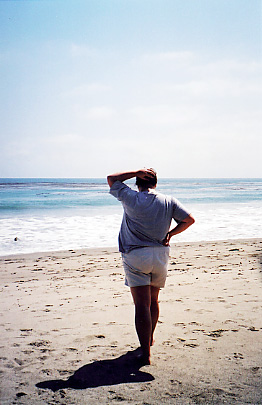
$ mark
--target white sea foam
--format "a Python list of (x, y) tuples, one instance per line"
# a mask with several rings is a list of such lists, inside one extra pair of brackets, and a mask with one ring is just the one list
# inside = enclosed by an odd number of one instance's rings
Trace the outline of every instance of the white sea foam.
[[(0, 219), (0, 256), (11, 254), (39, 252), (73, 249), (100, 247), (112, 247), (117, 246), (118, 233), (121, 222), (122, 214), (122, 208), (111, 207), (105, 210), (97, 211), (88, 216), (83, 213), (76, 215), (63, 215), (59, 214), (9, 217)], [(204, 241), (245, 238), (255, 238), (262, 237), (261, 219), (262, 215), (262, 207), (257, 201), (246, 204), (215, 204), (191, 205), (192, 212), (197, 222), (185, 232), (173, 238), (172, 242), (181, 242)]]
[(9, 254), (38, 252), (73, 249), (91, 247), (108, 247), (117, 245), (117, 237), (118, 231), (121, 221), (121, 214), (114, 214), (107, 216), (71, 216), (61, 217), (49, 216), (25, 218), (12, 218), (0, 220), (0, 228), (5, 232), (1, 236), (0, 251), (0, 255), (5, 255)]
[(176, 240), (182, 242), (191, 241), (207, 241), (218, 240), (237, 239), (260, 238), (262, 237), (262, 228), (261, 224), (262, 206), (257, 202), (246, 204), (223, 204), (194, 206), (192, 213), (196, 220), (195, 224), (183, 233), (175, 237)]

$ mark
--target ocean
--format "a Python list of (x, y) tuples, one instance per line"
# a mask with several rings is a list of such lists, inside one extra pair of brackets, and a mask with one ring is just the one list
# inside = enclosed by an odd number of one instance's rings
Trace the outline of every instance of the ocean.
[[(122, 205), (109, 194), (109, 188), (105, 179), (21, 179), (2, 179), (0, 181), (0, 256), (4, 255), (99, 247), (116, 247), (119, 229), (122, 217)], [(191, 211), (196, 220), (195, 224), (185, 232), (172, 238), (172, 242), (208, 241), (245, 238), (262, 238), (262, 206), (261, 202), (262, 190), (262, 179), (159, 179), (157, 188), (159, 192), (174, 196)], [(134, 180), (127, 181), (129, 185), (135, 189)]]

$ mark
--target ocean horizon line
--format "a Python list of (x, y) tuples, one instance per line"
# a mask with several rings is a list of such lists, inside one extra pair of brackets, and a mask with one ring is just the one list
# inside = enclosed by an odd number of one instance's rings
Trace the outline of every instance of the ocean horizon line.
[[(97, 179), (101, 180), (107, 178), (107, 174), (105, 177), (98, 177), (94, 176), (90, 177), (0, 177), (0, 180), (25, 180), (23, 179), (30, 180), (80, 180), (93, 179)], [(178, 180), (228, 180), (240, 180), (244, 179), (249, 180), (262, 180), (262, 176), (258, 177), (236, 177), (232, 176), (234, 177), (158, 177), (158, 179), (163, 179), (163, 180), (167, 179)]]

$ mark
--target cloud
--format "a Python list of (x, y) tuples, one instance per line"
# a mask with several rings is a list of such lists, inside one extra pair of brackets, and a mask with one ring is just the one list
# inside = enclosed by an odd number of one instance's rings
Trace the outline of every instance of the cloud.
[(74, 57), (95, 57), (100, 56), (101, 53), (98, 50), (98, 49), (91, 47), (87, 45), (72, 43), (71, 43), (69, 48), (71, 56)]
[[(104, 53), (103, 66), (100, 57), (103, 52), (85, 47), (74, 45), (72, 51), (75, 57), (84, 57), (75, 63), (76, 69), (71, 76), (63, 75), (59, 102), (52, 96), (41, 107), (36, 103), (28, 115), (29, 109), (25, 110), (15, 131), (8, 127), (6, 133), (11, 134), (10, 139), (6, 136), (2, 150), (7, 154), (0, 165), (8, 167), (15, 173), (14, 168), (25, 168), (23, 176), (28, 174), (61, 176), (74, 175), (99, 176), (108, 170), (115, 171), (117, 167), (149, 165), (162, 170), (162, 175), (205, 176), (207, 172), (211, 176), (225, 176), (232, 171), (233, 164), (235, 173), (241, 169), (244, 175), (244, 169), (239, 159), (246, 160), (245, 168), (252, 167), (247, 173), (254, 174), (257, 163), (261, 128), (260, 104), (261, 94), (260, 64), (252, 60), (241, 60), (212, 58), (191, 52), (162, 52), (139, 55), (121, 54), (114, 59), (109, 53)], [(89, 56), (92, 61), (89, 70), (86, 62)], [(114, 140), (114, 159), (110, 152)], [(174, 171), (169, 173), (171, 160)], [(37, 119), (31, 120), (33, 112)], [(70, 161), (75, 165), (71, 171)]]
[(220, 77), (210, 77), (206, 79), (194, 80), (182, 83), (173, 83), (155, 84), (154, 87), (155, 91), (166, 94), (167, 98), (169, 94), (174, 94), (182, 98), (191, 97), (201, 99), (209, 97), (212, 98), (239, 97), (244, 96), (249, 94), (254, 96), (262, 94), (262, 85), (251, 78), (250, 81), (242, 80), (239, 78), (232, 79)]
[(256, 60), (224, 59), (213, 59), (211, 62), (203, 58), (198, 61), (199, 62), (192, 66), (192, 73), (196, 73), (202, 77), (207, 77), (211, 76), (218, 75), (225, 77), (229, 77), (233, 79), (237, 76), (243, 77), (250, 77), (250, 75), (261, 76), (261, 62), (257, 62)]
[(45, 137), (45, 138), (40, 140), (40, 142), (44, 145), (49, 145), (62, 147), (66, 146), (70, 146), (83, 141), (84, 137), (78, 134), (69, 133), (65, 133), (65, 134), (56, 135), (52, 136)]
[(151, 125), (149, 126), (159, 125), (163, 126), (168, 125), (180, 125), (184, 123), (188, 124), (190, 121), (198, 119), (199, 114), (199, 110), (189, 110), (186, 106), (170, 105), (153, 105), (149, 106), (138, 106), (133, 108), (129, 110), (131, 120), (135, 120), (142, 124)]
[[(167, 63), (163, 68), (159, 69), (153, 66), (148, 76), (150, 80), (146, 77), (139, 90), (140, 103), (135, 104), (129, 108), (128, 113), (130, 117), (130, 121), (134, 120), (141, 125), (146, 125), (148, 130), (155, 132), (160, 129), (161, 125), (174, 131), (178, 128), (192, 137), (196, 132), (209, 133), (211, 137), (222, 131), (229, 136), (233, 136), (238, 131), (246, 131), (249, 125), (258, 134), (261, 121), (259, 126), (260, 103), (262, 92), (260, 74), (261, 64), (251, 60), (238, 60), (228, 59), (208, 61), (199, 55), (189, 55), (193, 61), (182, 69), (175, 67), (176, 71), (166, 70)], [(134, 102), (139, 101), (134, 95)], [(153, 127), (157, 125), (158, 129)]]
[(113, 108), (105, 106), (101, 106), (103, 107), (97, 107), (91, 108), (87, 111), (86, 116), (87, 119), (90, 120), (106, 120), (110, 119), (115, 116), (116, 112)]
[(112, 86), (97, 82), (95, 83), (82, 84), (77, 86), (76, 86), (64, 93), (66, 96), (73, 97), (80, 97), (93, 95), (106, 93), (111, 91), (112, 90)]
[(5, 149), (6, 154), (11, 157), (17, 157), (22, 156), (26, 157), (36, 153), (43, 153), (51, 148), (58, 149), (62, 150), (69, 147), (69, 148), (84, 141), (86, 139), (82, 136), (77, 134), (69, 134), (63, 134), (50, 136), (40, 137), (34, 137), (26, 136), (20, 139), (8, 141), (6, 142)]
[(166, 62), (171, 63), (169, 62), (181, 63), (183, 64), (193, 60), (194, 58), (194, 53), (189, 51), (166, 51), (168, 52), (148, 53), (143, 55), (142, 57), (142, 61), (143, 61), (151, 63), (162, 62)]

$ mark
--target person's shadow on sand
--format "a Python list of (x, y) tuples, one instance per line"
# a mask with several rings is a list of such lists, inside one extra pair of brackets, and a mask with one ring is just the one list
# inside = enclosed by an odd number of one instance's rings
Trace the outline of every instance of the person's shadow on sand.
[(149, 373), (138, 370), (142, 367), (142, 365), (137, 358), (138, 348), (125, 354), (115, 359), (98, 361), (85, 365), (80, 368), (67, 380), (52, 380), (40, 382), (35, 385), (39, 388), (46, 389), (50, 389), (55, 392), (57, 390), (66, 388), (83, 389), (101, 386), (114, 385), (124, 383), (145, 382), (154, 380), (154, 377)]

